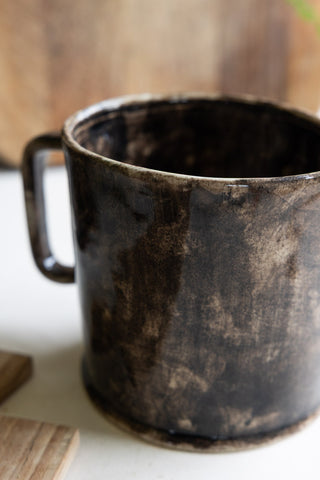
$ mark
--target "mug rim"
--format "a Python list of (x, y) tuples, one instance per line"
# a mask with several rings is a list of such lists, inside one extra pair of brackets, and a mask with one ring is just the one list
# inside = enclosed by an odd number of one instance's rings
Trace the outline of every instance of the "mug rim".
[(130, 106), (165, 102), (169, 104), (186, 103), (197, 100), (235, 102), (251, 105), (266, 106), (289, 114), (311, 124), (320, 129), (320, 119), (309, 111), (289, 105), (284, 102), (278, 102), (248, 94), (236, 95), (228, 95), (217, 93), (188, 92), (175, 94), (154, 94), (148, 93), (118, 96), (98, 102), (77, 111), (65, 120), (62, 130), (62, 141), (70, 148), (78, 153), (98, 162), (106, 163), (132, 176), (136, 175), (143, 176), (151, 173), (159, 178), (173, 180), (206, 182), (231, 186), (244, 186), (243, 184), (296, 182), (320, 178), (320, 170), (293, 175), (258, 177), (220, 177), (192, 175), (144, 167), (123, 162), (97, 153), (82, 146), (74, 137), (73, 132), (78, 125), (104, 112), (108, 113), (115, 112), (120, 108)]

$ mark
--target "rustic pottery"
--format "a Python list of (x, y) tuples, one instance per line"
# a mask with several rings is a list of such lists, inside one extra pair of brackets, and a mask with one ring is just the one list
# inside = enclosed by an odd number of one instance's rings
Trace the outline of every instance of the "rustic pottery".
[[(61, 282), (78, 282), (85, 334), (84, 379), (89, 394), (111, 419), (149, 440), (163, 445), (190, 450), (214, 451), (248, 447), (291, 432), (315, 414), (320, 404), (320, 171), (320, 122), (299, 111), (256, 100), (194, 95), (167, 97), (142, 95), (105, 101), (78, 112), (66, 121), (62, 133), (37, 137), (28, 144), (24, 153), (23, 173), (30, 235), (35, 261), (47, 278)], [(49, 248), (45, 219), (42, 176), (45, 149), (64, 149), (70, 189), (76, 262), (75, 269), (58, 264)]]

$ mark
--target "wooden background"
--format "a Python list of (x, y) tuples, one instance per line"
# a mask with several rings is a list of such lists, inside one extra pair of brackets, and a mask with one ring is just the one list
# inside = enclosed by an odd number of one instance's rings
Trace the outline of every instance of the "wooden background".
[[(127, 93), (197, 91), (238, 93), (245, 92), (283, 101), (315, 111), (320, 104), (320, 37), (312, 25), (301, 20), (284, 0), (51, 0), (0, 0), (0, 157), (14, 164), (19, 163), (24, 143), (33, 135), (60, 128), (65, 118), (74, 111), (102, 99)], [(308, 0), (313, 5), (320, 14), (320, 0)]]

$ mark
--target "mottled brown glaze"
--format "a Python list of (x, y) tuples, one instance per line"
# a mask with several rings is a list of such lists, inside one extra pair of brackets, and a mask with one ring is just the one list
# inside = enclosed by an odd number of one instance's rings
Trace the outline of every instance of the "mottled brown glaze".
[(254, 439), (267, 439), (303, 421), (317, 410), (320, 404), (320, 188), (320, 127), (318, 121), (306, 115), (263, 102), (212, 97), (184, 96), (172, 98), (139, 97), (106, 102), (78, 113), (65, 123), (63, 141), (70, 187), (76, 258), (75, 274), (80, 291), (85, 335), (85, 374), (87, 387), (99, 405), (129, 425), (140, 425), (142, 430), (158, 432), (164, 443), (194, 446), (201, 450), (213, 444), (251, 445)]
[(240, 437), (221, 438), (199, 436), (157, 429), (145, 424), (142, 424), (121, 414), (97, 392), (92, 383), (90, 376), (88, 376), (85, 363), (83, 363), (83, 376), (87, 392), (97, 408), (104, 416), (108, 420), (124, 431), (138, 435), (141, 439), (158, 446), (192, 452), (215, 453), (234, 452), (251, 449), (277, 442), (291, 435), (299, 432), (312, 422), (320, 413), (320, 407), (307, 417), (291, 425), (268, 432), (262, 432), (257, 434)]

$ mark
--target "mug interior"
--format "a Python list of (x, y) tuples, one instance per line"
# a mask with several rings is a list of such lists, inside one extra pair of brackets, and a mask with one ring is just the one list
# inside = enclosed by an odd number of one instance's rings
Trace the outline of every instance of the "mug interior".
[(101, 111), (85, 119), (74, 128), (73, 137), (83, 148), (98, 154), (122, 162), (151, 169), (195, 176), (216, 177), (274, 177), (303, 174), (320, 170), (320, 126), (317, 121), (298, 113), (263, 102), (250, 102), (233, 99), (194, 99), (190, 100), (137, 102), (125, 104), (113, 111)]

